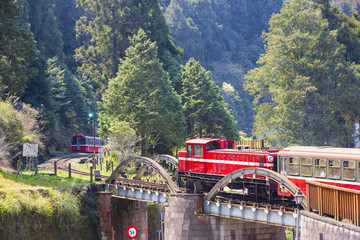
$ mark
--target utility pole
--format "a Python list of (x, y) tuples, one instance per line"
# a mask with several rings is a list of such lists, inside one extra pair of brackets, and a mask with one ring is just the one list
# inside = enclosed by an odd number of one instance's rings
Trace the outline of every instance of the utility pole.
[(93, 125), (93, 165), (96, 169), (95, 156), (95, 142), (96, 128), (95, 113), (91, 113), (91, 111), (88, 115), (89, 119), (89, 123)]
[[(96, 132), (95, 124), (96, 126), (95, 115), (94, 113), (93, 127), (94, 125), (93, 131), (94, 135), (93, 140), (93, 146), (94, 144), (93, 151), (93, 161), (95, 161), (95, 137), (96, 133), (95, 130)], [(95, 168), (96, 166), (96, 161), (95, 163)]]

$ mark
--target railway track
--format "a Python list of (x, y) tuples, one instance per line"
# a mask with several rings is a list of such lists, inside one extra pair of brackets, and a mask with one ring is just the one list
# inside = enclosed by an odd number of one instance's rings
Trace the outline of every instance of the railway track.
[(121, 186), (131, 187), (141, 189), (155, 190), (161, 192), (170, 192), (170, 191), (169, 187), (165, 184), (163, 183), (151, 182), (139, 180), (123, 178), (119, 177), (118, 179), (117, 177), (115, 184)]
[[(56, 161), (58, 170), (69, 171), (69, 168), (68, 161), (73, 160), (75, 159), (72, 157), (65, 157), (57, 160)], [(82, 176), (90, 176), (90, 174), (91, 173), (80, 170), (72, 168), (71, 167), (71, 172), (72, 174), (76, 174)], [(101, 176), (101, 180), (105, 180), (109, 177), (105, 176)], [(86, 156), (89, 157), (90, 155)], [(85, 157), (80, 157), (83, 158)], [(74, 158), (77, 159), (79, 158)]]
[[(69, 171), (69, 167), (68, 162), (77, 159), (75, 160), (79, 160), (83, 158), (87, 158), (92, 155), (87, 155), (79, 156), (77, 153), (76, 155), (64, 156), (58, 158), (53, 161), (51, 161), (51, 163), (47, 163), (48, 166), (41, 165), (39, 165), (39, 169), (41, 170), (45, 170), (53, 169), (52, 164), (53, 163), (56, 162), (57, 168), (57, 170), (65, 171)], [(90, 176), (90, 173), (85, 171), (73, 168), (71, 168), (71, 172), (72, 174), (76, 174), (82, 176)], [(106, 180), (107, 178), (107, 176), (102, 176), (101, 178), (102, 180)], [(50, 164), (51, 167), (49, 167)]]

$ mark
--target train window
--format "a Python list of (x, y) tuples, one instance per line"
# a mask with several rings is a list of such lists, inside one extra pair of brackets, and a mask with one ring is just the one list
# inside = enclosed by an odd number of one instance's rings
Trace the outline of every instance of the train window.
[(72, 145), (76, 145), (77, 143), (77, 138), (72, 138)]
[(353, 160), (344, 160), (343, 163), (343, 179), (346, 180), (355, 180), (356, 178), (356, 168), (355, 161)]
[(289, 174), (292, 175), (299, 175), (299, 158), (297, 157), (289, 157)]
[(187, 154), (188, 156), (192, 156), (192, 145), (187, 145)]
[(329, 178), (336, 179), (340, 179), (341, 175), (341, 169), (340, 160), (338, 159), (330, 159), (328, 160), (329, 168)]
[(287, 158), (285, 157), (280, 157), (280, 162), (279, 173), (282, 174), (286, 174), (286, 162)]
[(310, 158), (302, 158), (301, 161), (301, 175), (306, 176), (312, 176), (312, 159)]
[(199, 157), (203, 156), (203, 153), (202, 149), (203, 151), (203, 146), (201, 145), (194, 145), (194, 156), (198, 156)]
[(86, 145), (86, 138), (80, 138), (80, 144), (82, 145)]
[(326, 176), (326, 159), (317, 159), (319, 158), (315, 159), (315, 171), (314, 173), (315, 177), (325, 178)]
[(229, 149), (233, 149), (233, 146), (231, 142), (228, 142), (227, 145), (228, 150)]
[(212, 142), (205, 145), (206, 152), (207, 151), (213, 150), (215, 149), (219, 149), (220, 147), (219, 143), (217, 142)]

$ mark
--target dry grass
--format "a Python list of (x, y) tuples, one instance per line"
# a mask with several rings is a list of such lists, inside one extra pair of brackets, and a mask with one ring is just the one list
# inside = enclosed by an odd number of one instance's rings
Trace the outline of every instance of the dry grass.
[(3, 135), (2, 138), (0, 133), (0, 171), (8, 173), (14, 173), (14, 169), (12, 168), (11, 163), (9, 159), (10, 157), (9, 150), (11, 150), (12, 146), (10, 143), (6, 142), (5, 138)]
[(17, 190), (24, 189), (34, 189), (37, 188), (30, 185), (19, 182), (12, 181), (8, 179), (0, 177), (0, 191), (5, 191), (15, 189), (19, 189)]

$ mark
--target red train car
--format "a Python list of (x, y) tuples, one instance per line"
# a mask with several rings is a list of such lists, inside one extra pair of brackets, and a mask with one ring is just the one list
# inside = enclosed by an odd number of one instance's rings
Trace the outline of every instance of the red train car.
[(291, 146), (293, 147), (288, 147), (278, 152), (278, 172), (284, 175), (293, 182), (306, 194), (306, 181), (313, 181), (338, 187), (352, 189), (360, 191), (360, 149), (350, 148), (320, 147), (306, 146)]
[[(94, 137), (92, 136), (85, 136), (80, 134), (72, 137), (72, 152), (88, 152), (92, 153), (94, 150)], [(95, 138), (95, 152), (98, 152), (99, 150), (102, 146), (102, 139), (100, 138)]]
[(178, 157), (179, 160), (178, 177), (187, 177), (196, 179), (219, 179), (228, 174), (238, 169), (250, 167), (261, 167), (273, 170), (276, 170), (277, 159), (276, 159), (278, 150), (258, 150), (248, 149), (240, 150), (234, 149), (234, 142), (230, 140), (223, 140), (212, 138), (206, 138), (202, 139), (198, 139), (188, 140), (186, 143), (186, 151), (180, 151)]

